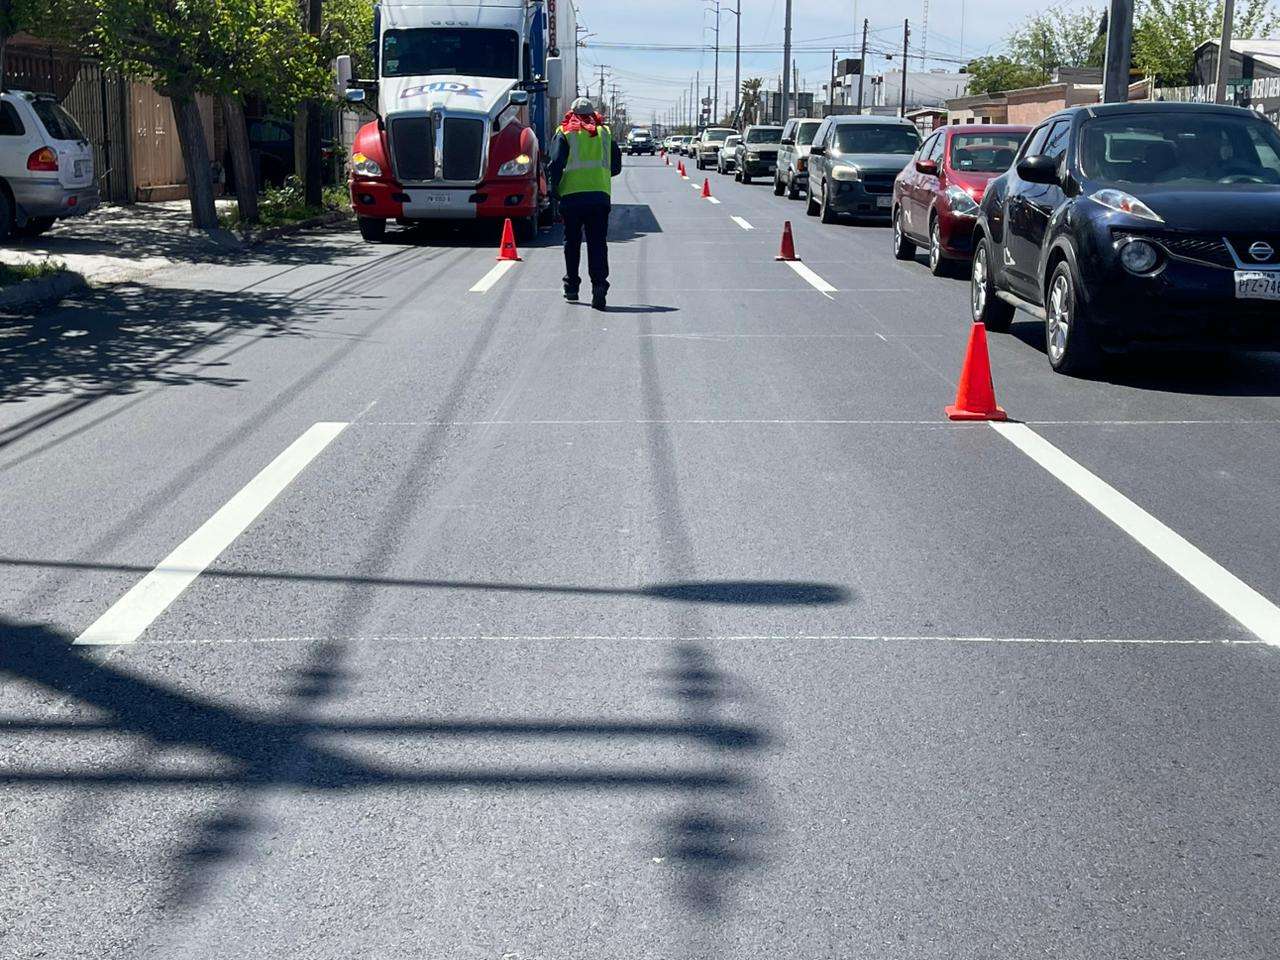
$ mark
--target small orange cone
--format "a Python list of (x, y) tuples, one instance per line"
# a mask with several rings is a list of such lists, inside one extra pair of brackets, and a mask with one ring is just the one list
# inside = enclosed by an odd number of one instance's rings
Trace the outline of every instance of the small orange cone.
[(780, 251), (774, 260), (781, 261), (799, 261), (800, 259), (795, 252), (791, 223), (789, 220), (784, 222)]
[(685, 167), (682, 160), (678, 164), (678, 173), (682, 178), (687, 177)]
[(946, 407), (947, 416), (952, 420), (981, 421), (1003, 421), (1007, 419), (1007, 413), (996, 404), (984, 323), (974, 323), (972, 329), (958, 386), (955, 404)]
[(500, 261), (518, 261), (522, 259), (518, 254), (514, 234), (513, 225), (511, 219), (507, 218), (504, 225), (499, 255), (496, 259)]
[(709, 182), (709, 178), (705, 178), (701, 193), (701, 197), (705, 199), (710, 199), (712, 195)]

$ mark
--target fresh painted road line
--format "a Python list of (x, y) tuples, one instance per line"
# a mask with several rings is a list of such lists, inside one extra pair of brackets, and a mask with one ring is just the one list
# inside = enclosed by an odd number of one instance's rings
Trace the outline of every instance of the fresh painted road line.
[(756, 229), (746, 220), (739, 216), (731, 216), (731, 219), (741, 228), (746, 231), (750, 231)]
[(508, 260), (496, 263), (491, 270), (472, 287), (469, 292), (476, 293), (484, 293), (491, 289), (510, 269), (516, 265), (517, 261)]
[(129, 644), (136, 642), (150, 624), (168, 608), (181, 594), (349, 424), (344, 422), (319, 422), (308, 429), (122, 597), (73, 642), (82, 645)]
[(722, 202), (719, 199), (712, 196), (706, 198), (710, 203), (718, 205)]
[(836, 288), (830, 284), (806, 265), (798, 261), (783, 261), (803, 279), (817, 290), (825, 295), (829, 295), (836, 292)]
[(994, 429), (1110, 520), (1236, 621), (1269, 645), (1280, 646), (1280, 608), (1201, 551), (1188, 541), (1024, 424), (992, 422)]

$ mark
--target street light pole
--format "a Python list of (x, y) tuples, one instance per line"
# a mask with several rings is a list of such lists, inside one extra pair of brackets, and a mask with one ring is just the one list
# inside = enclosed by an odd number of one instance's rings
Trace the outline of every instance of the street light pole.
[(1103, 102), (1127, 102), (1128, 93), (1134, 11), (1134, 0), (1110, 0), (1104, 72)]
[(734, 110), (736, 122), (740, 122), (740, 113), (741, 81), (740, 77), (741, 45), (741, 0), (737, 0), (737, 7), (735, 12), (736, 20), (735, 55), (735, 83)]
[(861, 115), (863, 109), (864, 81), (866, 73), (867, 40), (869, 20), (864, 18), (861, 51), (861, 60), (859, 76), (857, 110), (858, 114)]
[(781, 88), (781, 104), (780, 123), (784, 124), (788, 118), (790, 90), (791, 56), (792, 6), (792, 0), (786, 0), (785, 13), (784, 44), (784, 57)]
[(900, 116), (905, 117), (905, 112), (907, 92), (907, 70), (908, 44), (910, 33), (909, 24), (909, 20), (904, 20), (904, 33), (902, 67), (902, 78), (900, 108)]

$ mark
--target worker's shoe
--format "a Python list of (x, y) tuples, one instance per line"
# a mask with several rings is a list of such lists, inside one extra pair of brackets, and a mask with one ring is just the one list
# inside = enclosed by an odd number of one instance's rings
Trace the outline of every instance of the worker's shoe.
[(606, 298), (608, 287), (607, 285), (593, 285), (592, 298), (591, 305), (593, 309), (603, 311), (607, 309)]
[(563, 286), (563, 293), (566, 300), (572, 302), (576, 302), (579, 298), (580, 284), (571, 283), (568, 281), (564, 281)]

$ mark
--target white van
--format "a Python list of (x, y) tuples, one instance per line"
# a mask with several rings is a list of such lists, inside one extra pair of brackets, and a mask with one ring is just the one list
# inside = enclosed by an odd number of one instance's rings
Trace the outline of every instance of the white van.
[(92, 147), (77, 123), (52, 96), (19, 91), (0, 92), (0, 243), (12, 235), (35, 236), (49, 229), (57, 219), (83, 215), (98, 205), (99, 197), (95, 176)]

